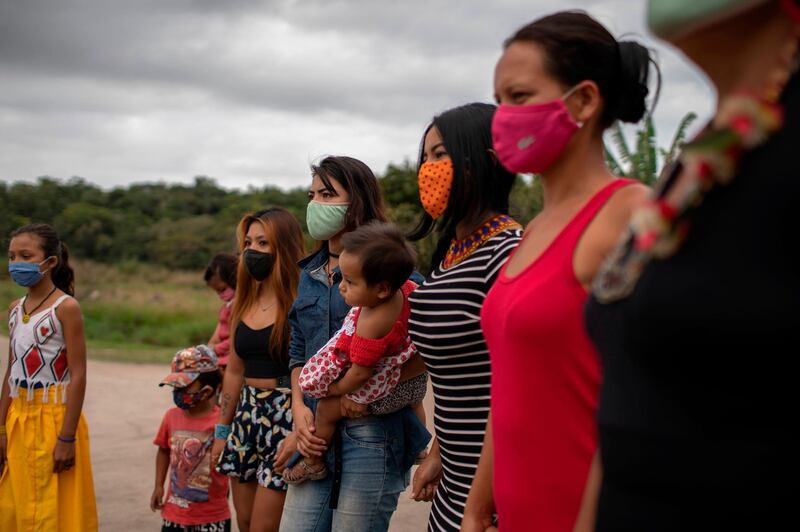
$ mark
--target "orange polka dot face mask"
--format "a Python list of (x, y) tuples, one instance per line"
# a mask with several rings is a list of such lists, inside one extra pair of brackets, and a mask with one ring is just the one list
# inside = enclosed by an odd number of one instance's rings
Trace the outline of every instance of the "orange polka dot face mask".
[(418, 178), (419, 190), (421, 203), (426, 212), (435, 220), (442, 216), (446, 209), (448, 202), (453, 180), (453, 169), (452, 162), (449, 158), (436, 161), (423, 163), (419, 169)]

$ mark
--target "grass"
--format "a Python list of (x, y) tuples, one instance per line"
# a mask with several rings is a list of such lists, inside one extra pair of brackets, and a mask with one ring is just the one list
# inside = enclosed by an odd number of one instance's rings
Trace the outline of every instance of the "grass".
[[(220, 302), (213, 292), (206, 287), (199, 272), (178, 272), (155, 266), (136, 263), (124, 263), (114, 266), (77, 260), (74, 265), (76, 273), (76, 296), (83, 310), (89, 358), (127, 362), (169, 362), (177, 349), (207, 341), (214, 331)], [(5, 266), (0, 272), (0, 301), (4, 305), (23, 295), (25, 291), (9, 280)], [(2, 319), (1, 332), (7, 334), (7, 321)]]

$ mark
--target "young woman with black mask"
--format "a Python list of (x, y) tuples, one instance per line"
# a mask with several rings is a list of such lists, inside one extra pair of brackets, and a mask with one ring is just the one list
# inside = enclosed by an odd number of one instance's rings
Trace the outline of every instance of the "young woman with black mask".
[(287, 486), (275, 469), (274, 464), (279, 445), (291, 430), (292, 423), (288, 360), (289, 330), (288, 313), (296, 295), (300, 272), (297, 264), (304, 252), (303, 235), (299, 224), (289, 212), (281, 208), (270, 208), (244, 217), (237, 228), (240, 256), (235, 297), (230, 321), (234, 339), (223, 383), (219, 422), (216, 426), (212, 460), (218, 461), (217, 470), (232, 477), (231, 484), (239, 528), (243, 531), (278, 531)]

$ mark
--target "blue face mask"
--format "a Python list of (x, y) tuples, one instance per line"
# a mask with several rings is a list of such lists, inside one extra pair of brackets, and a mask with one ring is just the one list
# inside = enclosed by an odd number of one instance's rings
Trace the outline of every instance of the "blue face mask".
[(41, 263), (19, 262), (9, 262), (8, 267), (10, 276), (18, 285), (25, 287), (32, 287), (39, 283), (42, 279), (47, 271), (43, 272), (39, 270)]

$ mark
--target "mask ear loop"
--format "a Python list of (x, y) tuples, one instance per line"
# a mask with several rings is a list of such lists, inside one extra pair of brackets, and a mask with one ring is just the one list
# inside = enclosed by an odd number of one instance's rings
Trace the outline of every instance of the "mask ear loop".
[(563, 94), (561, 98), (564, 101), (576, 91), (580, 86), (582, 82), (582, 81), (577, 83)]
[[(51, 255), (39, 263), (38, 266), (41, 267), (41, 265), (52, 258), (56, 258), (58, 264), (58, 257), (54, 255)], [(39, 271), (40, 274), (44, 274), (53, 269), (53, 267), (51, 267), (43, 271)]]
[[(582, 81), (577, 83), (563, 94), (560, 100), (565, 103), (567, 98), (573, 94), (580, 88)], [(584, 122), (575, 120), (575, 122), (579, 128), (583, 128)]]

